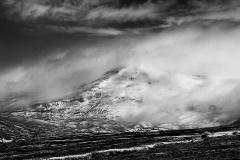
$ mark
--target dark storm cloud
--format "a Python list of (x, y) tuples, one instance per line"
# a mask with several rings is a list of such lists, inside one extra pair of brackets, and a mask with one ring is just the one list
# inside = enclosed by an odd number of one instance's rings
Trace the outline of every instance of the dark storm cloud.
[(163, 0), (155, 1), (142, 1), (134, 0), (130, 1), (116, 0), (94, 0), (90, 1), (82, 0), (76, 0), (72, 1), (68, 0), (63, 1), (57, 0), (52, 1), (48, 0), (5, 0), (1, 3), (6, 6), (7, 10), (6, 12), (9, 16), (14, 15), (13, 19), (19, 18), (22, 20), (33, 20), (43, 18), (55, 20), (68, 21), (76, 21), (93, 20), (97, 19), (113, 21), (135, 21), (139, 19), (152, 18), (156, 18), (155, 15), (159, 10), (163, 15), (167, 12), (175, 12), (173, 11), (181, 12), (195, 10), (212, 10), (224, 7), (232, 7), (238, 4), (236, 0), (231, 0), (226, 2), (218, 1), (211, 1), (211, 2), (202, 0), (198, 1), (189, 1), (173, 0), (167, 1)]
[[(236, 0), (230, 0), (226, 1), (220, 0), (214, 0), (212, 1), (204, 0), (139, 0), (87, 0), (13, 0), (3, 0), (1, 3), (4, 9), (5, 16), (10, 20), (17, 22), (24, 22), (31, 26), (53, 25), (57, 26), (72, 27), (91, 27), (92, 29), (97, 28), (125, 28), (142, 28), (162, 25), (168, 23), (169, 18), (175, 19), (184, 18), (188, 16), (201, 16), (207, 14), (218, 14), (218, 12), (226, 12), (238, 9), (240, 1)], [(74, 28), (72, 32), (77, 31)]]
[(151, 18), (154, 11), (154, 6), (145, 5), (144, 7), (133, 5), (135, 6), (127, 6), (120, 8), (124, 3), (116, 0), (112, 1), (106, 0), (98, 0), (88, 1), (84, 0), (66, 1), (54, 0), (56, 1), (42, 0), (6, 0), (2, 3), (8, 8), (6, 13), (11, 16), (11, 15), (15, 15), (16, 17), (11, 17), (16, 20), (15, 18), (18, 17), (21, 20), (34, 20), (44, 18), (42, 19), (47, 19), (55, 21), (79, 21), (83, 22), (87, 21), (90, 23), (95, 23), (94, 20), (111, 21), (118, 21), (135, 20), (147, 18)]

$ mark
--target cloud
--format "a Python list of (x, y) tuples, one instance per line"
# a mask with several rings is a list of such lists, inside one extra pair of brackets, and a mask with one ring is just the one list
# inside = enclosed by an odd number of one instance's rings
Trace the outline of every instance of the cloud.
[[(189, 1), (183, 2), (175, 0), (167, 1), (162, 0), (158, 1), (135, 1), (127, 2), (119, 0), (109, 1), (111, 0), (100, 0), (88, 1), (84, 0), (66, 1), (62, 1), (58, 0), (54, 1), (44, 0), (5, 0), (0, 3), (2, 3), (6, 12), (6, 17), (14, 21), (26, 23), (30, 26), (35, 27), (46, 25), (46, 22), (57, 27), (84, 27), (89, 29), (106, 27), (111, 28), (113, 27), (118, 28), (148, 28), (164, 25), (162, 27), (170, 27), (174, 25), (179, 25), (186, 22), (188, 23), (200, 20), (215, 20), (215, 21), (224, 19), (227, 20), (238, 20), (238, 12), (240, 4), (238, 0), (230, 0), (227, 2), (220, 1), (218, 0), (209, 2), (205, 0), (195, 1)], [(28, 23), (33, 21), (35, 23)], [(163, 24), (169, 23), (167, 25)]]
[[(5, 102), (5, 106), (11, 108), (14, 106), (26, 106), (31, 103), (59, 98), (75, 91), (82, 83), (89, 82), (101, 76), (104, 72), (119, 66), (126, 66), (126, 71), (131, 73), (131, 68), (146, 74), (152, 83), (151, 85), (145, 84), (139, 88), (129, 90), (129, 95), (143, 98), (143, 102), (139, 104), (126, 103), (115, 107), (121, 111), (121, 117), (128, 122), (138, 122), (147, 121), (159, 126), (167, 128), (187, 128), (212, 126), (229, 123), (239, 118), (239, 106), (240, 98), (238, 93), (240, 92), (239, 55), (240, 48), (237, 42), (240, 40), (240, 29), (239, 25), (226, 24), (218, 23), (200, 25), (190, 24), (185, 24), (176, 28), (167, 29), (163, 32), (144, 35), (119, 36), (110, 40), (102, 39), (95, 43), (85, 46), (85, 48), (77, 47), (70, 52), (74, 53), (64, 52), (57, 52), (37, 63), (11, 69), (0, 75), (0, 96), (6, 99), (17, 94), (15, 98), (20, 97), (18, 100)], [(115, 92), (121, 91), (119, 87)]]
[[(132, 51), (137, 53), (137, 54), (134, 60), (135, 63), (139, 62), (139, 66), (142, 66), (141, 63), (146, 64), (147, 67), (151, 67), (150, 70), (155, 71), (156, 75), (159, 69), (175, 71), (181, 72), (194, 75), (199, 74), (208, 75), (219, 77), (240, 78), (240, 75), (237, 70), (238, 61), (237, 59), (239, 55), (237, 54), (239, 50), (237, 43), (239, 40), (240, 34), (239, 29), (239, 25), (235, 25), (235, 27), (227, 22), (223, 25), (220, 21), (219, 23), (210, 23), (208, 27), (199, 25), (191, 24), (180, 26), (176, 30), (169, 29), (162, 33), (157, 36), (148, 36), (151, 38), (143, 38), (142, 42)], [(146, 41), (143, 39), (147, 39)], [(217, 71), (221, 70), (221, 72)]]
[[(87, 83), (96, 79), (111, 68), (117, 67), (122, 64), (124, 57), (122, 57), (120, 49), (106, 48), (98, 44), (97, 44), (86, 47), (74, 47), (69, 50), (58, 49), (36, 61), (23, 65), (21, 64), (6, 70), (0, 74), (0, 89), (1, 109), (11, 109), (25, 107), (31, 104), (48, 101), (66, 96), (76, 91), (83, 83)], [(111, 45), (116, 47), (116, 43)]]
[[(43, 18), (55, 20), (65, 20), (65, 18), (68, 18), (69, 20), (73, 19), (77, 11), (76, 8), (68, 6), (63, 5), (57, 6), (52, 5), (51, 3), (46, 3), (49, 1), (31, 0), (21, 0), (17, 1), (13, 0), (5, 0), (3, 3), (7, 6), (8, 10), (7, 9), (7, 14), (8, 14), (10, 18), (14, 18), (13, 19), (17, 17), (21, 19), (14, 19), (17, 20), (24, 20), (22, 21), (37, 20)], [(12, 17), (12, 15), (13, 15), (16, 17)]]
[[(130, 86), (136, 86), (123, 89), (119, 88), (114, 92), (127, 93), (132, 93), (130, 94), (126, 94), (134, 99), (141, 99), (141, 103), (127, 102), (115, 106), (117, 111), (120, 112), (121, 120), (133, 124), (145, 122), (150, 123), (155, 126), (171, 129), (193, 128), (204, 127), (209, 127), (228, 124), (239, 118), (239, 100), (239, 96), (235, 96), (239, 93), (240, 85), (239, 80), (231, 80), (217, 79), (206, 77), (205, 78), (189, 75), (176, 73), (162, 72), (162, 75), (157, 78), (155, 77), (148, 77), (147, 82), (146, 81), (146, 79), (142, 78), (144, 74), (149, 76), (149, 73), (134, 69), (134, 73), (138, 72), (137, 83), (125, 82)], [(131, 69), (128, 68), (126, 72), (131, 72)], [(152, 84), (147, 84), (148, 81)], [(120, 81), (119, 83), (123, 85)]]
[(212, 13), (208, 15), (203, 16), (203, 19), (209, 19), (222, 20), (227, 19), (236, 20), (240, 20), (240, 8), (237, 8), (233, 9), (221, 12), (213, 13)]
[(235, 8), (225, 9), (227, 8), (220, 10), (219, 7), (217, 11), (211, 10), (211, 12), (205, 12), (194, 15), (189, 15), (180, 17), (176, 17), (172, 16), (168, 17), (166, 20), (170, 25), (175, 24), (180, 25), (184, 23), (189, 23), (199, 21), (234, 21), (239, 22), (240, 18), (240, 7), (233, 7)]
[(31, 18), (37, 18), (45, 15), (49, 12), (47, 11), (51, 8), (49, 6), (43, 5), (39, 3), (35, 0), (31, 1), (17, 1), (12, 0), (8, 1), (4, 1), (4, 2), (6, 5), (11, 7), (10, 11), (9, 9), (9, 14), (16, 14), (20, 16), (20, 18), (24, 19)]
[(95, 35), (104, 36), (116, 36), (121, 35), (125, 33), (126, 32), (118, 29), (110, 28), (100, 28), (82, 27), (77, 27), (70, 26), (72, 27), (66, 27), (51, 25), (47, 25), (44, 27), (40, 27), (42, 28), (41, 30), (44, 34), (44, 31), (49, 32), (49, 31), (53, 33), (61, 33), (61, 34), (65, 33), (69, 34), (78, 33), (86, 33)]
[(149, 6), (149, 5), (145, 7), (144, 6), (138, 7), (133, 7), (118, 9), (109, 8), (101, 7), (95, 9), (88, 13), (86, 17), (87, 20), (102, 20), (114, 22), (114, 21), (119, 22), (135, 21), (139, 20), (154, 19), (156, 16), (156, 10), (153, 6)]
[(70, 2), (64, 2), (66, 3), (60, 2), (52, 3), (46, 0), (45, 1), (37, 0), (5, 0), (4, 3), (9, 9), (9, 15), (14, 14), (18, 16), (23, 20), (36, 20), (42, 18), (49, 19), (55, 21), (80, 21), (91, 20), (89, 21), (95, 20), (102, 19), (100, 20), (114, 21), (116, 20), (120, 22), (123, 21), (134, 21), (140, 19), (152, 18), (155, 11), (153, 5), (149, 5), (147, 4), (140, 7), (135, 7), (133, 6), (121, 8), (117, 8), (115, 4), (120, 3), (117, 1), (113, 2), (105, 1), (95, 1), (91, 2), (87, 1), (75, 1), (78, 3), (74, 4)]
[[(148, 35), (135, 42), (131, 50), (132, 56), (125, 65), (129, 67), (126, 71), (130, 75), (136, 72), (143, 73), (150, 78), (141, 80), (142, 84), (134, 83), (136, 90), (132, 87), (129, 91), (133, 97), (143, 99), (143, 103), (124, 103), (115, 107), (120, 109), (122, 119), (132, 123), (148, 122), (161, 127), (172, 129), (201, 127), (205, 127), (221, 125), (230, 123), (240, 118), (240, 99), (239, 95), (240, 87), (240, 75), (238, 70), (239, 64), (238, 60), (240, 57), (239, 53), (240, 49), (237, 43), (240, 39), (240, 25), (224, 24), (220, 23), (210, 23), (208, 27), (191, 24), (181, 26), (175, 29), (170, 29), (156, 35)], [(143, 82), (150, 81), (151, 85)], [(128, 92), (126, 88), (123, 92)]]

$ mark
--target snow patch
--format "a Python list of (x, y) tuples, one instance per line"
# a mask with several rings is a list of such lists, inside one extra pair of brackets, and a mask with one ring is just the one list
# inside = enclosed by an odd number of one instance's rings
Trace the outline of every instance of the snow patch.
[(0, 139), (0, 143), (10, 143), (14, 140), (10, 139), (11, 140), (6, 139), (2, 138), (4, 139)]
[[(88, 153), (77, 155), (64, 156), (60, 157), (53, 157), (48, 159), (53, 160), (59, 160), (63, 159), (78, 158), (82, 158), (90, 156), (95, 153), (100, 153), (117, 152), (121, 152), (132, 151), (136, 151), (147, 150), (155, 147), (159, 145), (171, 144), (182, 143), (187, 143), (192, 142), (194, 141), (176, 141), (174, 142), (162, 142), (151, 144), (141, 146), (137, 147), (122, 148), (118, 149), (110, 149), (98, 151)], [(197, 141), (199, 140), (195, 140), (194, 142)]]

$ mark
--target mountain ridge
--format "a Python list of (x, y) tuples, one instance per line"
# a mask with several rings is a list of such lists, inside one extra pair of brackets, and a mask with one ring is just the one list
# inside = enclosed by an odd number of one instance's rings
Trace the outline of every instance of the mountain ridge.
[[(79, 87), (76, 92), (64, 98), (44, 103), (34, 104), (24, 109), (0, 113), (0, 138), (8, 140), (17, 139), (26, 139), (36, 137), (44, 137), (78, 133), (106, 133), (129, 132), (154, 131), (160, 131), (170, 129), (183, 129), (186, 127), (180, 128), (169, 127), (170, 124), (159, 125), (147, 120), (139, 118), (137, 115), (135, 119), (132, 119), (135, 113), (133, 111), (143, 104), (145, 100), (142, 95), (149, 86), (159, 83), (158, 80), (150, 78), (149, 75), (142, 71), (134, 68), (128, 68), (120, 67), (107, 72), (100, 78), (92, 82)], [(201, 85), (208, 77), (199, 76), (185, 77), (181, 75), (177, 75), (177, 81), (180, 77), (179, 85), (183, 85), (184, 90)], [(169, 91), (165, 97), (176, 93), (171, 90), (179, 87), (178, 85), (171, 87), (163, 92)], [(194, 128), (194, 123), (187, 127), (185, 129)], [(166, 86), (165, 81), (164, 77), (161, 83)], [(202, 128), (200, 125), (200, 127), (196, 126), (195, 128)], [(211, 125), (205, 127), (212, 127)], [(147, 112), (144, 109), (143, 112)], [(141, 112), (139, 115), (142, 116)]]

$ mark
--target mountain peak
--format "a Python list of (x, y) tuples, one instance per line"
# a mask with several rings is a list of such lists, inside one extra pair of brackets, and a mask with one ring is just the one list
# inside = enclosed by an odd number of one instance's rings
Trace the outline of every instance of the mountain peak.
[[(220, 111), (218, 106), (213, 110), (208, 109), (212, 104), (208, 102), (204, 103), (199, 100), (194, 100), (195, 90), (200, 90), (207, 86), (211, 83), (207, 77), (189, 75), (164, 72), (158, 77), (153, 77), (144, 70), (133, 68), (120, 67), (107, 72), (100, 78), (88, 84), (83, 85), (78, 89), (76, 93), (70, 95), (64, 98), (50, 102), (32, 105), (22, 110), (9, 112), (6, 114), (0, 114), (0, 121), (3, 126), (1, 129), (1, 133), (11, 132), (15, 135), (21, 135), (24, 137), (34, 136), (32, 133), (41, 135), (56, 134), (65, 134), (69, 132), (110, 132), (133, 131), (145, 130), (150, 128), (155, 129), (165, 129), (194, 128), (209, 126), (214, 126), (219, 125), (219, 117), (213, 118)], [(33, 129), (28, 127), (33, 125)], [(1, 137), (6, 139), (10, 137)]]

